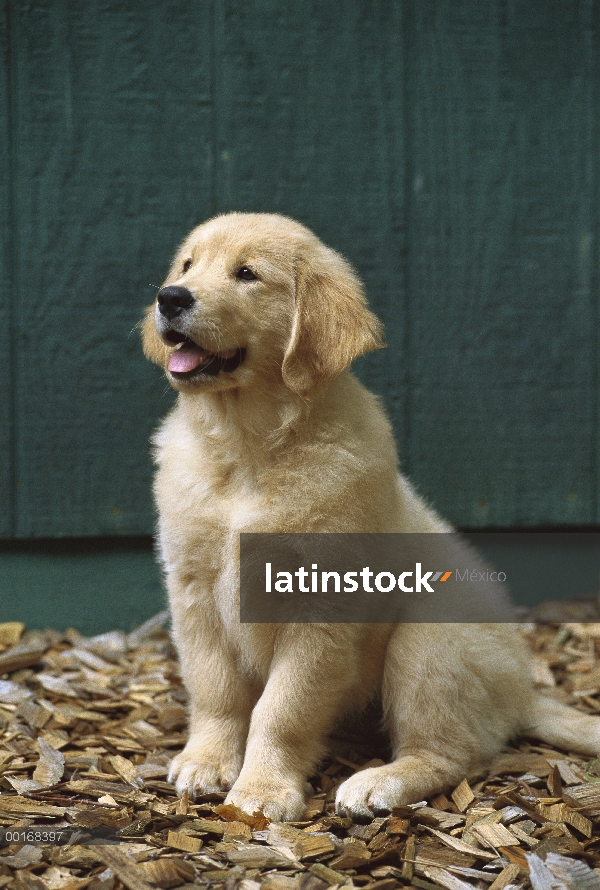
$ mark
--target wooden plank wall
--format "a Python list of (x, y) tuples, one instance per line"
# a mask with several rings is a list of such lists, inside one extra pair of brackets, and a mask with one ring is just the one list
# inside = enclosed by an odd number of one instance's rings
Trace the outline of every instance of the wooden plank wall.
[(4, 371), (0, 412), (0, 536), (33, 537), (148, 534), (153, 527), (147, 438), (172, 398), (159, 374), (143, 360), (134, 327), (164, 273), (173, 248), (195, 222), (229, 209), (278, 211), (299, 218), (352, 261), (365, 280), (372, 304), (386, 323), (389, 348), (360, 362), (359, 373), (380, 393), (394, 420), (405, 468), (428, 498), (463, 528), (598, 524), (598, 0), (342, 0), (335, 4), (273, 0), (149, 0), (9, 0), (0, 13), (0, 106), (4, 123), (0, 137), (1, 300), (0, 357)]

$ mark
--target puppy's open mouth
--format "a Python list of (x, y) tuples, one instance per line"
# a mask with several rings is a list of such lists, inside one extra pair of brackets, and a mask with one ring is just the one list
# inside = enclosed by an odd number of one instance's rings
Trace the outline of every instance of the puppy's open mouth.
[(243, 361), (245, 356), (245, 349), (241, 348), (231, 349), (212, 353), (178, 332), (171, 330), (165, 335), (165, 339), (174, 344), (180, 344), (169, 357), (168, 370), (175, 378), (180, 379), (198, 376), (215, 376), (222, 371), (229, 372), (236, 370)]

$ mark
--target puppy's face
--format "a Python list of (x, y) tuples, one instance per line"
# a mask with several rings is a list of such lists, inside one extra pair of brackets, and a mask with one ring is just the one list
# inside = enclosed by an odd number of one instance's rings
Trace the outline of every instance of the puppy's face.
[(346, 262), (322, 244), (309, 230), (289, 219), (273, 214), (233, 214), (217, 217), (193, 230), (177, 252), (168, 276), (143, 324), (144, 353), (152, 360), (164, 367), (171, 386), (179, 390), (221, 390), (249, 386), (256, 377), (282, 383), (304, 397), (323, 379), (346, 367), (356, 355), (379, 346), (380, 324), (367, 308), (360, 284)]

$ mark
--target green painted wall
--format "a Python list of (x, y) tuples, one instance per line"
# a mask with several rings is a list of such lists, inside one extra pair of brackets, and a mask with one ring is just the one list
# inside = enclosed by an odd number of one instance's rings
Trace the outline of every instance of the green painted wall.
[(116, 538), (9, 541), (0, 542), (0, 621), (23, 621), (28, 628), (52, 627), (60, 631), (72, 626), (87, 636), (117, 628), (130, 631), (166, 607), (166, 598), (150, 539), (134, 537)]
[(192, 225), (214, 213), (231, 209), (280, 211), (301, 219), (352, 261), (365, 279), (372, 303), (387, 325), (389, 348), (361, 362), (360, 374), (381, 394), (395, 422), (405, 467), (428, 498), (462, 527), (598, 524), (598, 356), (599, 1), (595, 0), (342, 0), (334, 4), (272, 0), (195, 0), (7, 0), (0, 10), (0, 209), (2, 297), (0, 307), (0, 536), (20, 538), (151, 534), (153, 524), (147, 438), (172, 399), (159, 373), (143, 360), (134, 326), (161, 280), (174, 247)]

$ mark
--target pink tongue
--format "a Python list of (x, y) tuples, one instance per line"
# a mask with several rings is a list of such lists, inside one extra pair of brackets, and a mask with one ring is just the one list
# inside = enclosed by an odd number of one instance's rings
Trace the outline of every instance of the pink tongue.
[(177, 373), (185, 373), (193, 370), (205, 362), (207, 353), (198, 346), (185, 345), (172, 353), (169, 359), (168, 366), (168, 370)]

